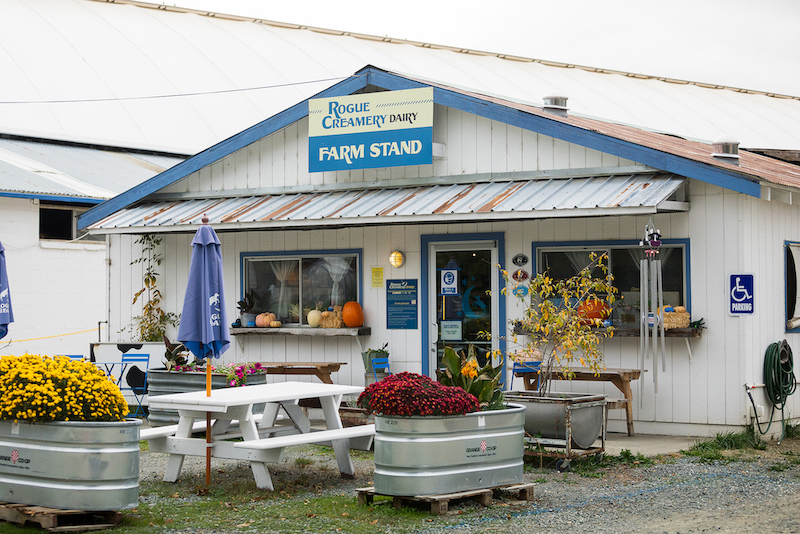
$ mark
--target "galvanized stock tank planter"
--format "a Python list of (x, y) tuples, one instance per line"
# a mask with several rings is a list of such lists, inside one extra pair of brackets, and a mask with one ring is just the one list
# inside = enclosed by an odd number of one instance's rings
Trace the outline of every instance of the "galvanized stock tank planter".
[(508, 404), (506, 409), (475, 412), (462, 415), (436, 416), (375, 416), (376, 432), (374, 443), (375, 455), (374, 487), (377, 494), (399, 496), (444, 494), (523, 483), (524, 430), (525, 406)]
[[(206, 390), (206, 374), (199, 372), (186, 372), (168, 371), (164, 369), (150, 369), (147, 374), (148, 396), (152, 396)], [(151, 409), (149, 413), (149, 421), (152, 426), (164, 426), (178, 423), (179, 417), (177, 411), (173, 410)], [(229, 387), (226, 375), (219, 373), (212, 373), (212, 389), (219, 389)], [(247, 384), (256, 385), (266, 383), (266, 374), (248, 375)], [(254, 411), (263, 411), (264, 404), (254, 406)]]
[(139, 435), (141, 420), (130, 419), (123, 421), (64, 421), (41, 423), (17, 422), (6, 420), (0, 421), (0, 501), (57, 508), (93, 511), (107, 511), (133, 508), (138, 505), (139, 449)]

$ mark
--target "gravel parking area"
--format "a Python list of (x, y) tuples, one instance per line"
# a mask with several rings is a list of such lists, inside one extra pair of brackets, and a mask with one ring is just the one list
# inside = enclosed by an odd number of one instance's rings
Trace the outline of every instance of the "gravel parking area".
[[(472, 500), (450, 505), (449, 516), (464, 516), (465, 521), (446, 525), (434, 520), (423, 532), (471, 533), (475, 532), (608, 533), (684, 533), (711, 532), (800, 532), (800, 439), (791, 439), (778, 446), (772, 443), (766, 451), (737, 451), (724, 460), (704, 463), (694, 458), (677, 454), (657, 458), (648, 465), (619, 465), (603, 468), (586, 476), (576, 472), (560, 473), (553, 467), (536, 467), (525, 472), (525, 482), (536, 482), (534, 502), (526, 502), (497, 498), (493, 506), (483, 509)], [(353, 454), (357, 475), (355, 481), (339, 478), (333, 454), (325, 449), (310, 447), (292, 447), (281, 463), (270, 467), (276, 489), (303, 474), (313, 496), (325, 492), (355, 495), (355, 489), (371, 484), (373, 466), (371, 454)], [(141, 480), (160, 480), (166, 463), (166, 455), (142, 451), (140, 463)], [(214, 477), (252, 477), (247, 463), (214, 459)], [(205, 461), (201, 458), (186, 458), (181, 479), (204, 480)], [(313, 465), (303, 466), (294, 461), (300, 457), (314, 457)]]

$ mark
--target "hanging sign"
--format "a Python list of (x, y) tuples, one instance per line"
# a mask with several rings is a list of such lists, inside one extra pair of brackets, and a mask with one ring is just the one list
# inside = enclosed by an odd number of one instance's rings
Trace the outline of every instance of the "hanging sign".
[(417, 89), (379, 92), (309, 100), (309, 172), (316, 172), (431, 164), (433, 160), (433, 87)]
[(729, 315), (745, 315), (754, 313), (754, 275), (750, 274), (731, 274), (729, 286), (730, 291), (729, 306)]
[(414, 279), (391, 279), (386, 281), (387, 293), (387, 329), (417, 329), (417, 296), (418, 280)]
[(443, 269), (441, 272), (441, 290), (440, 295), (455, 295), (459, 294), (458, 289), (458, 283), (457, 270), (453, 269)]

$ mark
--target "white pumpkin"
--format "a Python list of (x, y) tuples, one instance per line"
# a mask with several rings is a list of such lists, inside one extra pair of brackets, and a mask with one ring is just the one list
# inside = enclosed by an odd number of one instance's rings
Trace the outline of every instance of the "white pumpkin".
[(310, 327), (318, 327), (322, 316), (322, 312), (318, 310), (310, 310), (307, 315), (307, 321)]

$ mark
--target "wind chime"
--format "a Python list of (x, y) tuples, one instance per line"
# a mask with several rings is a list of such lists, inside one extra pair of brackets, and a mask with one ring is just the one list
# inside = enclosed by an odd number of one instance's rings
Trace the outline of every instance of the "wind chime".
[[(655, 228), (651, 218), (645, 229), (644, 236), (639, 245), (645, 248), (640, 270), (641, 312), (640, 339), (640, 347), (639, 354), (641, 372), (645, 370), (645, 360), (653, 356), (653, 372), (654, 392), (658, 393), (658, 358), (660, 353), (663, 372), (666, 372), (665, 341), (665, 332), (663, 320), (663, 286), (661, 261), (658, 257), (661, 240), (660, 231)], [(642, 392), (643, 384), (640, 380), (640, 406), (643, 398)]]

